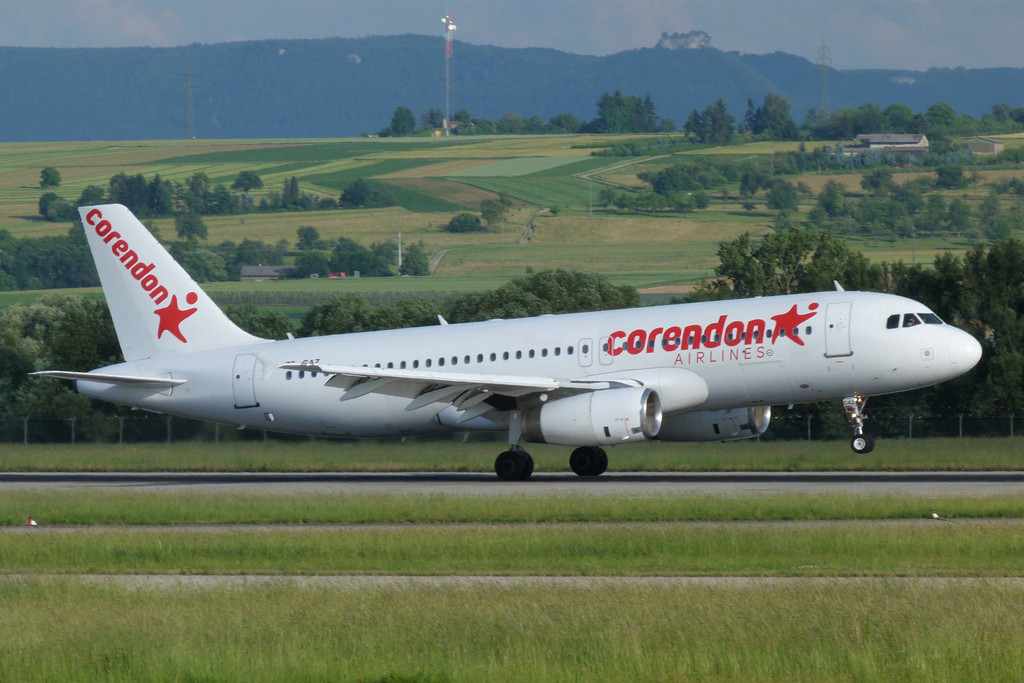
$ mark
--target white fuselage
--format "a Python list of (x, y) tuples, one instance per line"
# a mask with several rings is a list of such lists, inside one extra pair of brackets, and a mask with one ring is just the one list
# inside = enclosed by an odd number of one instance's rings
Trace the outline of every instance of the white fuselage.
[[(347, 387), (329, 384), (323, 373), (281, 369), (282, 364), (367, 366), (408, 370), (575, 379), (628, 375), (646, 369), (681, 368), (696, 374), (707, 384), (707, 401), (692, 410), (706, 411), (753, 406), (782, 405), (898, 392), (934, 384), (959, 375), (973, 367), (981, 353), (977, 342), (967, 333), (940, 322), (920, 303), (893, 295), (840, 291), (802, 295), (686, 304), (261, 342), (199, 352), (166, 354), (96, 370), (103, 373), (184, 379), (183, 385), (153, 389), (79, 380), (78, 389), (86, 395), (158, 412), (282, 432), (342, 436), (395, 436), (459, 429), (508, 429), (508, 421), (493, 418), (458, 422), (458, 410), (445, 400), (409, 410), (410, 399), (399, 392), (374, 392), (344, 401)], [(904, 326), (903, 314), (913, 314), (918, 322)]]

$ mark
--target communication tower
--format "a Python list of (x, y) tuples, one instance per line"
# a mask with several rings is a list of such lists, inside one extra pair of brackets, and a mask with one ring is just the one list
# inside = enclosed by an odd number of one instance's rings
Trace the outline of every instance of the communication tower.
[(453, 53), (453, 36), (456, 29), (457, 28), (452, 19), (451, 14), (446, 11), (442, 21), (445, 27), (445, 104), (443, 124), (444, 132), (445, 137), (449, 135), (450, 108), (450, 65)]
[(819, 68), (821, 97), (819, 108), (819, 119), (823, 121), (827, 119), (829, 114), (828, 79), (828, 74), (832, 61), (830, 57), (830, 51), (823, 38), (821, 45), (818, 50), (818, 56), (817, 63)]

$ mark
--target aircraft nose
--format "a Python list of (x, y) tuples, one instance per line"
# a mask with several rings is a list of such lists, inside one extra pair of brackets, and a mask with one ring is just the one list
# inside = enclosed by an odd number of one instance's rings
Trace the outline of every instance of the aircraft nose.
[(972, 368), (981, 360), (982, 348), (979, 342), (967, 332), (957, 329), (950, 339), (950, 351), (949, 355), (951, 366), (960, 373), (966, 372)]

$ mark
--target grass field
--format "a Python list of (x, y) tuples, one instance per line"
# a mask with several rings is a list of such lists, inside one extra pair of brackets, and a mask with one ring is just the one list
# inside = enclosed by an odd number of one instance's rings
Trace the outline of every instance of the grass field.
[(552, 588), (539, 586), (440, 588), (354, 589), (297, 586), (287, 583), (241, 590), (227, 588), (136, 590), (74, 582), (32, 580), (0, 583), (0, 677), (6, 680), (261, 681), (295, 680), (452, 682), (471, 681), (656, 681), (681, 680), (800, 681), (974, 681), (1017, 680), (1024, 669), (1022, 589), (995, 584), (935, 586), (904, 582), (862, 584), (756, 585), (747, 588), (669, 587)]

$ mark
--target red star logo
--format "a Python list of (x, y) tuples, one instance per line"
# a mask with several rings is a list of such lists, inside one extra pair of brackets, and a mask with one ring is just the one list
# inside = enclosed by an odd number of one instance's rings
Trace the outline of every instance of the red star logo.
[(790, 330), (788, 337), (796, 344), (803, 346), (805, 342), (798, 336), (792, 334), (792, 330), (798, 327), (800, 324), (816, 315), (816, 311), (818, 307), (818, 303), (811, 303), (808, 308), (810, 312), (805, 314), (798, 314), (797, 307), (795, 303), (787, 313), (772, 316), (771, 318), (776, 324), (772, 335), (773, 345), (778, 338), (780, 329)]
[[(179, 309), (176, 295), (172, 295), (172, 299), (170, 305), (164, 308), (157, 309), (153, 312), (160, 318), (157, 335), (159, 340), (164, 332), (170, 332), (183, 343), (187, 343), (186, 339), (180, 331), (180, 324), (185, 320), (196, 312), (198, 308), (184, 309)], [(190, 292), (186, 297), (187, 304), (195, 304), (199, 297), (194, 292)]]

